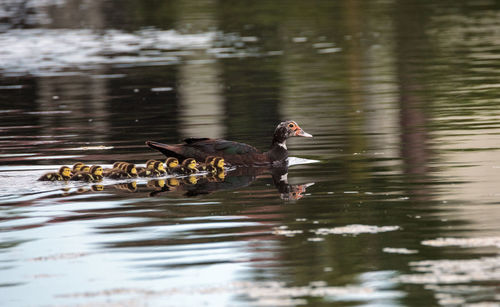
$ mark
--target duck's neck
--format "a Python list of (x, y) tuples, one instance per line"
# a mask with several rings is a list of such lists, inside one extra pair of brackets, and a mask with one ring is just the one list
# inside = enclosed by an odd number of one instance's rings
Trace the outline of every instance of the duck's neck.
[(286, 143), (286, 137), (278, 133), (275, 133), (270, 150), (265, 153), (271, 162), (280, 161), (282, 161), (288, 158), (288, 153)]

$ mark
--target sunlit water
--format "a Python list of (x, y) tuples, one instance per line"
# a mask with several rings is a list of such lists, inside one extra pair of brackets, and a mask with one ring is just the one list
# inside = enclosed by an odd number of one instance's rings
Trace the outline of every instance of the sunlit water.
[[(500, 8), (497, 2), (371, 1), (300, 1), (251, 3), (216, 1), (33, 1), (9, 0), (0, 4), (0, 306), (322, 306), (341, 305), (416, 306), (499, 305), (500, 241), (499, 219), (500, 151)], [(224, 178), (208, 182), (200, 175), (196, 184), (183, 177), (175, 187), (169, 177), (119, 181), (107, 179), (98, 184), (38, 182), (39, 175), (79, 161), (106, 166), (124, 160), (140, 164), (162, 155), (143, 145), (146, 140), (174, 143), (188, 136), (219, 137), (248, 143), (266, 151), (275, 127), (282, 119), (294, 119), (315, 138), (293, 138), (287, 143), (292, 158), (288, 169), (231, 169)]]

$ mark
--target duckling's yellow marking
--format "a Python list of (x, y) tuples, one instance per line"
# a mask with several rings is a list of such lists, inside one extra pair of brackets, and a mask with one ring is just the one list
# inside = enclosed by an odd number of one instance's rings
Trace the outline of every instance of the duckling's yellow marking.
[(218, 162), (217, 167), (220, 168), (224, 168), (225, 164), (225, 163), (224, 159), (220, 159)]
[(162, 171), (166, 170), (165, 169), (163, 163), (159, 163), (159, 166), (158, 164), (157, 170)]
[(171, 162), (167, 165), (171, 168), (174, 168), (178, 166), (179, 164), (180, 163), (176, 160), (175, 160)]
[(100, 167), (94, 170), (94, 175), (102, 176), (103, 172), (103, 169)]
[(189, 183), (192, 184), (196, 184), (198, 180), (195, 176), (189, 176), (188, 179)]
[(162, 187), (161, 188), (165, 186), (165, 180), (161, 179), (162, 180), (158, 180), (157, 183), (158, 187)]
[(171, 186), (179, 186), (180, 183), (179, 180), (175, 178), (172, 178), (168, 180), (168, 184)]
[(191, 169), (195, 169), (197, 165), (196, 159), (195, 161), (194, 159), (188, 164), (188, 168)]
[(63, 168), (61, 175), (65, 177), (67, 177), (71, 176), (71, 169), (67, 167), (65, 168)]
[(137, 174), (137, 171), (135, 167), (133, 167), (130, 171), (131, 174)]

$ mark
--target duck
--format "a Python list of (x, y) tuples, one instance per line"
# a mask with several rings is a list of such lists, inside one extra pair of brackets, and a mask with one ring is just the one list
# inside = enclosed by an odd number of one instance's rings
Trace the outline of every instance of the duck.
[(101, 166), (97, 165), (92, 165), (94, 166), (90, 167), (88, 172), (82, 171), (79, 172), (74, 175), (69, 180), (76, 181), (94, 182), (101, 181), (103, 178), (103, 170)]
[(67, 166), (61, 166), (58, 171), (59, 172), (53, 172), (47, 173), (41, 176), (38, 180), (41, 181), (62, 181), (69, 180), (71, 175), (71, 169)]
[(166, 172), (169, 174), (173, 174), (173, 169), (175, 169), (179, 164), (179, 162), (177, 158), (176, 158), (171, 157), (167, 158), (165, 162), (166, 168)]
[(184, 140), (184, 143), (171, 145), (152, 141), (146, 141), (146, 145), (168, 156), (174, 157), (180, 160), (184, 160), (188, 158), (193, 158), (200, 161), (204, 161), (209, 156), (213, 155), (222, 157), (228, 165), (237, 166), (281, 165), (288, 157), (288, 152), (286, 144), (286, 140), (291, 137), (297, 136), (304, 137), (312, 137), (312, 135), (306, 132), (293, 120), (288, 120), (280, 123), (276, 128), (272, 140), (271, 147), (268, 151), (263, 152), (252, 146), (247, 144), (221, 139), (203, 138), (189, 138)]
[(197, 173), (199, 171), (197, 168), (198, 164), (196, 160), (193, 158), (188, 158), (183, 161), (182, 164), (176, 167), (172, 170), (174, 174), (185, 175)]

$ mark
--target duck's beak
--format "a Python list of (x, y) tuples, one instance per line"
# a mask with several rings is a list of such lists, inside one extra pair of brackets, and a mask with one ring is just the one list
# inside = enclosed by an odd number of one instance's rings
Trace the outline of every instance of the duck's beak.
[(295, 132), (295, 136), (308, 137), (312, 137), (314, 136), (306, 132), (300, 128), (298, 128)]

